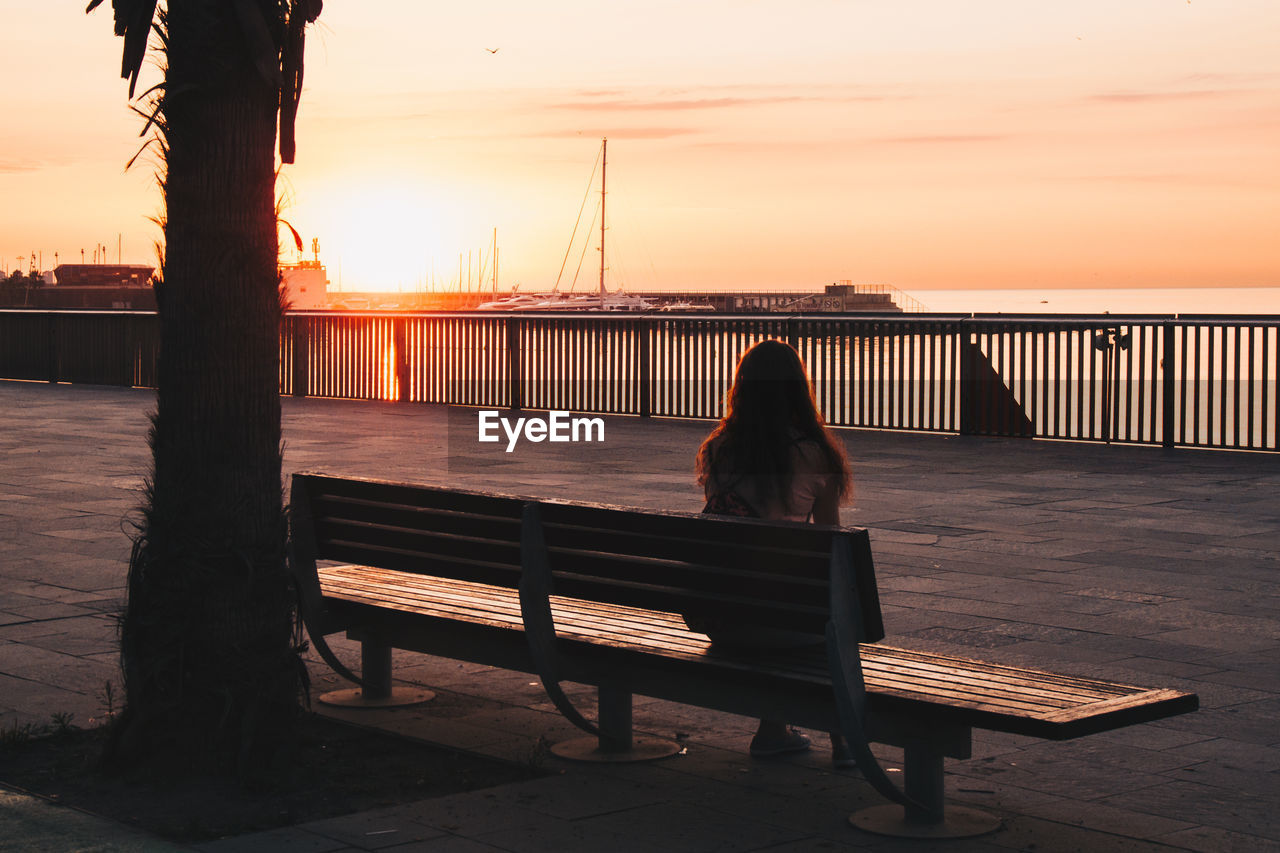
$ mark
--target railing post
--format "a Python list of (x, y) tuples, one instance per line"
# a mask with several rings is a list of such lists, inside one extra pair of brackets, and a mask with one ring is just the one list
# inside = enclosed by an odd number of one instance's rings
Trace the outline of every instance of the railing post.
[(974, 433), (974, 406), (977, 398), (976, 379), (970, 349), (974, 345), (970, 338), (967, 320), (963, 319), (958, 324), (956, 352), (959, 358), (959, 435), (969, 435)]
[(123, 342), (123, 355), (122, 364), (123, 370), (121, 377), (123, 387), (133, 387), (135, 374), (136, 348), (135, 315), (130, 314), (124, 314), (121, 319), (123, 324), (122, 336)]
[(1174, 326), (1172, 321), (1166, 320), (1161, 325), (1161, 343), (1162, 405), (1162, 419), (1161, 434), (1162, 446), (1167, 449), (1173, 449), (1176, 443), (1175, 368)]
[(522, 371), (522, 341), (520, 333), (520, 319), (515, 316), (508, 316), (506, 320), (506, 328), (508, 387), (508, 403), (510, 409), (517, 411), (522, 408), (523, 398)]
[(397, 389), (397, 402), (410, 402), (412, 397), (411, 390), (409, 365), (407, 353), (407, 318), (399, 317), (393, 319), (393, 342), (396, 355), (395, 362), (395, 370)]
[(637, 324), (639, 337), (638, 346), (639, 417), (650, 417), (652, 413), (652, 375), (651, 338), (653, 326), (652, 321), (646, 318)]
[(47, 380), (50, 384), (56, 384), (59, 380), (60, 365), (59, 364), (57, 315), (53, 312), (49, 312), (46, 316), (47, 322), (47, 360), (46, 364)]
[(292, 395), (296, 397), (304, 397), (308, 395), (309, 357), (309, 335), (306, 333), (308, 326), (303, 317), (295, 314), (292, 318), (292, 350), (293, 354), (292, 377)]

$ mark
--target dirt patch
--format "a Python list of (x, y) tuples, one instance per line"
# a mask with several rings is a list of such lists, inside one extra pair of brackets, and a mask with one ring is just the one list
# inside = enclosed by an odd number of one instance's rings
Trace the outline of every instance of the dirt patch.
[(258, 789), (248, 791), (228, 780), (197, 780), (174, 784), (156, 785), (103, 774), (95, 768), (107, 736), (104, 728), (82, 730), (69, 728), (44, 736), (0, 745), (0, 782), (96, 814), (105, 816), (177, 842), (203, 841), (282, 827), (392, 805), (478, 789), (543, 775), (534, 759), (523, 765), (441, 748), (311, 714), (304, 719), (297, 756), (288, 769)]

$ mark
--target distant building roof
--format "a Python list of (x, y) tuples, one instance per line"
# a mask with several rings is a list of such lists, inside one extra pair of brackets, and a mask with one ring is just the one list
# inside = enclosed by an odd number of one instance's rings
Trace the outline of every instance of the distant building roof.
[(61, 264), (55, 268), (56, 286), (138, 287), (148, 287), (155, 268), (147, 265), (127, 264)]

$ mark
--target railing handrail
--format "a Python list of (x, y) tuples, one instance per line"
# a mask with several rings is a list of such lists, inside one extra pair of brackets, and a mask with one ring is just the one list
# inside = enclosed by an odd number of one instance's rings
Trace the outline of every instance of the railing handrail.
[[(788, 319), (810, 321), (868, 321), (880, 323), (923, 323), (941, 321), (973, 321), (1046, 325), (1076, 325), (1085, 326), (1175, 323), (1209, 325), (1280, 325), (1280, 314), (1182, 314), (1178, 313), (1074, 314), (980, 312), (923, 312), (904, 314), (875, 312), (687, 312), (574, 310), (570, 311), (523, 310), (420, 310), (345, 309), (341, 310), (292, 310), (284, 312), (285, 316), (323, 317), (408, 318), (501, 318), (506, 317), (571, 319), (580, 318), (637, 321), (668, 321), (674, 319), (737, 321), (784, 321)], [(154, 316), (157, 312), (151, 310), (0, 307), (0, 314), (87, 316)]]

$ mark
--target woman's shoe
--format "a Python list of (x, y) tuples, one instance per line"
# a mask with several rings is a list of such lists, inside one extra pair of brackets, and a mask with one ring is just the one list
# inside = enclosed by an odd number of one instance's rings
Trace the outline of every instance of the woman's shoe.
[(788, 728), (784, 736), (779, 739), (763, 739), (758, 735), (752, 740), (749, 752), (752, 757), (770, 757), (795, 753), (801, 753), (809, 750), (811, 743), (808, 737), (794, 728)]

